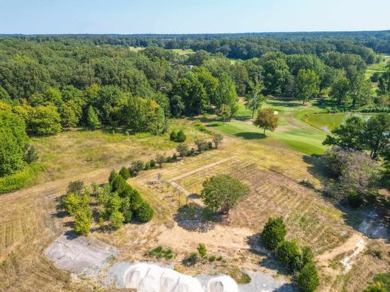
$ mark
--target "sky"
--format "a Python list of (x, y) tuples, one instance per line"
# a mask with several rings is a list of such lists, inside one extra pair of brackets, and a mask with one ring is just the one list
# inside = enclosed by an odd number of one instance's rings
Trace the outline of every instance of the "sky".
[(86, 33), (107, 34), (166, 33), (170, 34), (189, 33), (228, 33), (251, 32), (330, 31), (383, 30), (390, 30), (390, 0), (235, 0), (86, 0), (0, 0), (0, 34), (49, 34)]

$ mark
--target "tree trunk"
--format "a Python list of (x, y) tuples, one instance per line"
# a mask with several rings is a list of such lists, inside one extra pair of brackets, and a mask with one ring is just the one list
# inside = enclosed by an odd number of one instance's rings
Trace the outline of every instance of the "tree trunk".
[(263, 134), (265, 135), (266, 128), (264, 128)]

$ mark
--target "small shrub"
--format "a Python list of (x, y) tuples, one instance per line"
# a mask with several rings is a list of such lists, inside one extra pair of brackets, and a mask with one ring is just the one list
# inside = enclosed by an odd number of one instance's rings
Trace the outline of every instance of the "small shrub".
[(221, 256), (219, 256), (215, 259), (218, 261), (222, 261), (223, 259), (223, 257)]
[(159, 246), (155, 248), (151, 250), (150, 249), (149, 255), (155, 257), (159, 259), (164, 258), (168, 260), (173, 258), (174, 256), (174, 254), (172, 250), (170, 249), (165, 249), (161, 246)]
[(150, 205), (148, 203), (144, 202), (142, 202), (135, 212), (136, 219), (140, 221), (141, 222), (148, 222), (153, 218), (154, 212)]
[(132, 211), (130, 210), (126, 210), (128, 211), (125, 211), (123, 215), (124, 215), (124, 222), (126, 223), (130, 223), (132, 219)]
[(92, 220), (92, 213), (90, 209), (88, 209), (90, 208), (82, 210), (78, 210), (75, 214), (74, 231), (78, 234), (86, 236), (88, 236), (88, 235), (90, 231)]
[(285, 237), (287, 232), (286, 227), (283, 221), (282, 217), (274, 218), (270, 217), (264, 227), (263, 231), (261, 235), (261, 241), (264, 246), (269, 250), (275, 250), (279, 244), (283, 241)]
[(176, 139), (175, 141), (181, 143), (185, 142), (187, 138), (183, 130), (179, 130), (177, 134)]
[(123, 224), (125, 220), (125, 219), (122, 213), (117, 210), (116, 210), (112, 212), (110, 216), (110, 221), (114, 229), (119, 229)]
[(170, 134), (170, 140), (173, 141), (177, 141), (177, 135), (176, 131), (172, 131)]
[(176, 149), (179, 154), (180, 157), (184, 157), (188, 155), (189, 151), (188, 146), (186, 143), (181, 143), (183, 144), (179, 144)]
[(151, 165), (150, 161), (148, 162), (146, 162), (144, 168), (144, 170), (147, 170), (151, 169)]
[(312, 292), (316, 290), (318, 288), (319, 284), (319, 279), (317, 270), (315, 265), (313, 262), (309, 262), (311, 263), (306, 264), (297, 275), (295, 279), (296, 282), (300, 290), (304, 292)]
[(212, 255), (214, 256), (210, 256), (209, 258), (209, 262), (215, 262), (216, 260), (216, 256)]
[(126, 180), (131, 177), (129, 169), (125, 167), (122, 167), (119, 173), (119, 175), (124, 179)]
[(194, 252), (190, 254), (187, 258), (183, 260), (183, 264), (187, 266), (191, 266), (196, 264), (198, 260), (198, 254), (195, 252)]
[(151, 159), (150, 162), (150, 167), (152, 168), (156, 167), (156, 161), (153, 159)]
[(206, 244), (200, 243), (199, 244), (197, 248), (198, 252), (200, 256), (200, 257), (205, 258), (207, 255), (207, 249), (205, 245)]
[(24, 159), (28, 164), (30, 164), (35, 161), (39, 159), (39, 157), (36, 150), (34, 146), (30, 146), (26, 152)]

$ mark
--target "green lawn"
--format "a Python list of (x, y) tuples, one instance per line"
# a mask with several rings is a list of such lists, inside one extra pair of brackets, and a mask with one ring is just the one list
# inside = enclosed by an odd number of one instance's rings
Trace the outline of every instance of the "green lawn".
[(278, 129), (274, 132), (267, 131), (265, 137), (262, 129), (260, 129), (251, 124), (245, 122), (232, 120), (234, 121), (225, 123), (219, 122), (212, 122), (208, 126), (213, 127), (227, 134), (249, 140), (257, 140), (261, 143), (272, 144), (276, 140), (281, 142), (291, 149), (307, 154), (322, 154), (326, 149), (322, 144), (322, 142), (325, 138), (326, 134), (319, 131), (309, 131), (298, 129), (293, 129), (285, 131), (278, 131)]

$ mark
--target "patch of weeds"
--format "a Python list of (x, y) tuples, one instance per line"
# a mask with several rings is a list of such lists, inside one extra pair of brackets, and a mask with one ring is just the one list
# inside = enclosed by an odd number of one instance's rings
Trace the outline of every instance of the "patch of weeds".
[(210, 256), (208, 260), (210, 261), (208, 262), (215, 262), (216, 260), (216, 256), (212, 255), (214, 256)]
[(163, 248), (165, 247), (159, 246), (149, 251), (149, 255), (155, 257), (159, 259), (163, 258), (168, 260), (173, 258), (174, 256), (174, 254), (172, 250), (168, 248), (168, 249)]
[(247, 284), (251, 282), (251, 280), (250, 276), (239, 269), (240, 268), (235, 267), (229, 271), (229, 275), (238, 283), (236, 284)]
[(200, 131), (208, 134), (210, 135), (214, 134), (212, 133), (214, 132), (209, 129), (203, 124), (199, 121), (195, 122), (194, 126)]
[(218, 256), (216, 259), (216, 261), (223, 261), (223, 257), (222, 256)]

